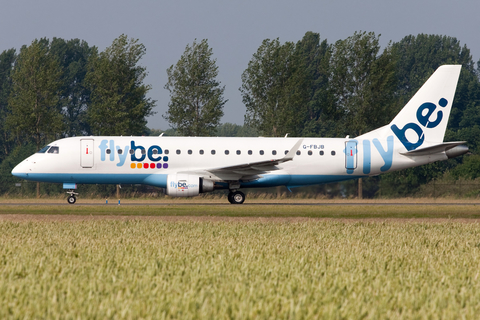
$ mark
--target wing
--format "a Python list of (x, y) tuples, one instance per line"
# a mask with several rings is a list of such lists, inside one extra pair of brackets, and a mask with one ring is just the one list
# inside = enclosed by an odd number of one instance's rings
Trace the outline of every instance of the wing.
[(273, 159), (262, 161), (240, 164), (230, 166), (214, 168), (192, 172), (198, 174), (199, 174), (207, 178), (227, 181), (236, 180), (251, 181), (262, 177), (259, 175), (272, 171), (281, 169), (277, 165), (284, 162), (290, 161), (293, 159), (303, 140), (303, 138), (298, 140), (295, 144), (283, 158)]

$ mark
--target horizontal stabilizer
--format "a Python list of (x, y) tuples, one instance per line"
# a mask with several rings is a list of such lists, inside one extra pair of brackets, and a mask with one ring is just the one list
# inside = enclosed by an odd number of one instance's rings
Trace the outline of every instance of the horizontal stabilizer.
[(440, 153), (445, 152), (449, 158), (455, 157), (468, 152), (468, 147), (464, 145), (467, 141), (458, 141), (454, 142), (446, 142), (439, 144), (422, 148), (420, 148), (410, 151), (402, 153), (400, 154), (407, 156), (422, 156)]

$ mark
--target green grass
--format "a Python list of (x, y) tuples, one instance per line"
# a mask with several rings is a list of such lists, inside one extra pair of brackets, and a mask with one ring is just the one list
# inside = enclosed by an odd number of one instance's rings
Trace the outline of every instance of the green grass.
[(346, 319), (476, 319), (480, 313), (480, 225), (476, 223), (453, 223), (343, 222), (327, 220), (309, 220), (305, 222), (239, 221), (221, 222), (141, 220), (113, 221), (101, 220), (76, 222), (0, 222), (0, 318), (125, 319), (301, 319), (305, 318)]
[(65, 215), (103, 215), (126, 216), (206, 216), (229, 217), (295, 217), (363, 219), (367, 218), (380, 219), (398, 218), (403, 219), (425, 218), (466, 219), (480, 219), (480, 205), (367, 205), (323, 205), (319, 206), (309, 205), (214, 205), (186, 205), (182, 204), (141, 206), (135, 205), (97, 205), (93, 206), (67, 205), (0, 205), (0, 214), (42, 214)]

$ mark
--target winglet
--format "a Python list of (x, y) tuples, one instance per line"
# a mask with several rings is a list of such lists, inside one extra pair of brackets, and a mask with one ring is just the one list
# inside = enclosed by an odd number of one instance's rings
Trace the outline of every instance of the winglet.
[(300, 147), (300, 146), (304, 139), (302, 138), (303, 139), (299, 139), (289, 152), (281, 159), (278, 161), (283, 162), (292, 160), (296, 153), (296, 152)]

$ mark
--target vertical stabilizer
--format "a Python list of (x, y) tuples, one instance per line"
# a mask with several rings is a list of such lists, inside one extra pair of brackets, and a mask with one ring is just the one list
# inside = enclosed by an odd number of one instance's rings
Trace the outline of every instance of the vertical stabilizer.
[(443, 65), (437, 69), (390, 123), (386, 126), (368, 133), (363, 136), (369, 136), (373, 135), (380, 139), (393, 134), (403, 145), (409, 151), (414, 150), (421, 146), (425, 147), (443, 142), (444, 137), (461, 69), (461, 65)]

